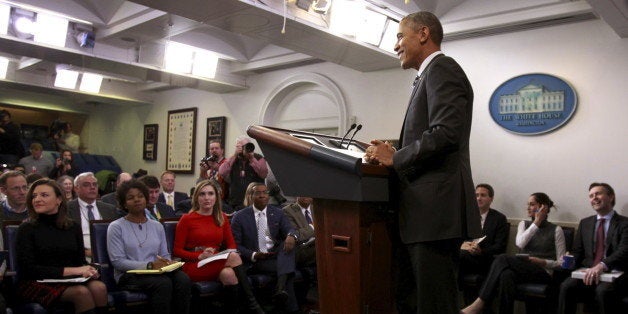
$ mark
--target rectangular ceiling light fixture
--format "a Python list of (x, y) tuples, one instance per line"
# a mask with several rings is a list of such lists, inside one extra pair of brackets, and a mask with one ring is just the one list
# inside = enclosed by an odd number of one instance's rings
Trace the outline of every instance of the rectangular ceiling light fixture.
[(166, 70), (171, 72), (178, 73), (190, 74), (192, 72), (193, 56), (194, 50), (191, 46), (175, 42), (168, 42), (166, 45), (164, 61)]
[(56, 76), (54, 84), (55, 87), (65, 88), (70, 89), (74, 89), (76, 86), (79, 74), (80, 73), (76, 71), (66, 70), (62, 70), (58, 69), (56, 72)]
[(81, 82), (79, 88), (81, 91), (95, 93), (99, 93), (103, 78), (103, 76), (98, 74), (90, 73), (83, 73), (82, 75)]
[(4, 57), (0, 57), (0, 79), (6, 79), (7, 72), (9, 63), (9, 61), (8, 59)]
[(395, 53), (394, 48), (396, 44), (397, 40), (397, 35), (399, 23), (393, 20), (389, 19), (388, 18), (385, 28), (384, 34), (381, 41), (379, 48), (394, 54)]
[(68, 20), (61, 17), (38, 12), (36, 19), (36, 23), (34, 39), (37, 42), (48, 44), (61, 47), (64, 47), (66, 41), (68, 29)]
[(3, 3), (0, 3), (0, 34), (5, 36), (8, 32), (8, 28), (9, 24), (11, 7)]
[(361, 27), (358, 29), (357, 40), (371, 44), (375, 46), (379, 45), (383, 35), (387, 17), (380, 13), (368, 9), (364, 9), (362, 17), (362, 23), (360, 23)]

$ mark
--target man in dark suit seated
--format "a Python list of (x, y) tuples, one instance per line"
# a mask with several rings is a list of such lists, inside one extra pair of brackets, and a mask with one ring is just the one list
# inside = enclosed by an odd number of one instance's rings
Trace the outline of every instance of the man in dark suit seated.
[[(488, 184), (482, 184), (476, 185), (476, 199), (478, 204), (481, 220), (483, 238), (463, 242), (461, 246), (460, 255), (459, 280), (462, 282), (466, 274), (475, 274), (486, 275), (495, 256), (506, 252), (509, 230), (506, 216), (494, 209), (490, 208), (494, 198), (494, 189)], [(477, 296), (471, 297), (469, 301), (473, 301)]]
[[(117, 191), (113, 191), (113, 192), (107, 194), (101, 197), (101, 201), (115, 206), (118, 208), (120, 208), (117, 203), (116, 192)], [(120, 186), (123, 183), (131, 180), (132, 179), (132, 175), (126, 172), (123, 172), (118, 175), (116, 182), (116, 188)]]
[(175, 191), (176, 180), (176, 176), (174, 172), (170, 171), (164, 171), (160, 177), (160, 181), (163, 192), (158, 194), (158, 198), (157, 202), (166, 204), (172, 208), (176, 208), (176, 204), (184, 200), (189, 199), (189, 197), (186, 193), (180, 192)]
[(234, 214), (231, 224), (233, 235), (243, 260), (253, 271), (277, 274), (277, 283), (275, 292), (273, 296), (275, 303), (289, 312), (295, 312), (299, 309), (294, 292), (293, 281), (295, 266), (295, 252), (294, 248), (299, 236), (294, 230), (288, 219), (280, 208), (268, 204), (269, 195), (267, 187), (262, 183), (255, 182), (250, 184), (246, 191), (246, 195), (253, 195), (253, 205), (244, 208)]
[(160, 185), (159, 180), (154, 176), (150, 175), (146, 175), (139, 178), (138, 180), (145, 184), (148, 188), (149, 192), (149, 198), (147, 202), (147, 217), (152, 219), (157, 220), (164, 218), (172, 218), (176, 216), (174, 209), (170, 206), (159, 201), (160, 191)]
[(561, 284), (559, 298), (559, 308), (558, 313), (576, 313), (576, 306), (579, 301), (595, 299), (598, 305), (598, 313), (618, 313), (619, 305), (619, 298), (628, 295), (628, 275), (624, 274), (612, 282), (602, 282), (599, 277), (605, 272), (613, 270), (628, 271), (628, 218), (620, 215), (613, 209), (615, 202), (615, 193), (613, 188), (606, 183), (595, 183), (591, 184), (589, 190), (589, 197), (592, 208), (596, 211), (596, 215), (585, 218), (580, 221), (573, 245), (573, 254), (576, 268), (586, 267), (584, 279), (568, 278)]
[(70, 217), (75, 221), (80, 223), (82, 230), (86, 254), (87, 258), (92, 256), (91, 247), (89, 221), (94, 220), (102, 220), (100, 219), (110, 220), (119, 218), (115, 206), (96, 200), (98, 195), (98, 183), (96, 178), (92, 172), (85, 172), (78, 175), (74, 180), (74, 188), (78, 198), (68, 202), (68, 208)]

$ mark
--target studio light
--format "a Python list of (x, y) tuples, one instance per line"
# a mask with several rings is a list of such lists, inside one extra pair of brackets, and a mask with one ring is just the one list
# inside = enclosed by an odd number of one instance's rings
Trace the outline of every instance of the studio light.
[(0, 79), (6, 79), (7, 72), (9, 63), (9, 61), (8, 59), (4, 57), (0, 57)]
[(8, 33), (8, 28), (10, 19), (10, 15), (11, 7), (3, 3), (0, 3), (0, 34), (5, 35)]

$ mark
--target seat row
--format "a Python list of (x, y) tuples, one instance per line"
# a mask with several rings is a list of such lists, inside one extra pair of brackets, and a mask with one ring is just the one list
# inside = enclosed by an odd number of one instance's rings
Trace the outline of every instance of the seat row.
[[(118, 289), (114, 276), (114, 269), (110, 262), (107, 247), (107, 231), (111, 220), (95, 220), (90, 222), (90, 229), (92, 254), (92, 261), (100, 266), (100, 278), (108, 288), (108, 305), (112, 311), (120, 313), (127, 313), (131, 311), (145, 310), (148, 303), (148, 296), (144, 293)], [(216, 281), (193, 282), (192, 291), (192, 313), (198, 312), (214, 300), (218, 299), (222, 290), (222, 284)], [(3, 226), (4, 238), (8, 245), (7, 276), (17, 282), (18, 275), (16, 251), (16, 237), (20, 221), (4, 221)], [(260, 296), (270, 295), (276, 279), (266, 274), (252, 274), (248, 276), (253, 287)], [(303, 300), (311, 283), (303, 278), (316, 278), (316, 269), (312, 267), (297, 270), (295, 277), (295, 285)], [(178, 218), (162, 219), (162, 222), (166, 235), (168, 251), (173, 252), (174, 239)], [(38, 303), (18, 304), (13, 309), (15, 313), (29, 313), (40, 314), (49, 313)], [(305, 277), (302, 272), (306, 272)], [(63, 308), (58, 310), (62, 312)]]

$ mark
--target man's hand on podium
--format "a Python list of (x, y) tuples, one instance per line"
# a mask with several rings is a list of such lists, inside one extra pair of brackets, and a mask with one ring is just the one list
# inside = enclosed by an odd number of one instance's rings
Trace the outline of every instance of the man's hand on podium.
[(395, 150), (389, 142), (384, 142), (380, 140), (372, 140), (371, 142), (372, 146), (369, 146), (366, 150), (365, 157), (364, 157), (367, 162), (373, 164), (379, 164), (383, 165), (387, 167), (392, 167), (393, 163), (393, 155)]

